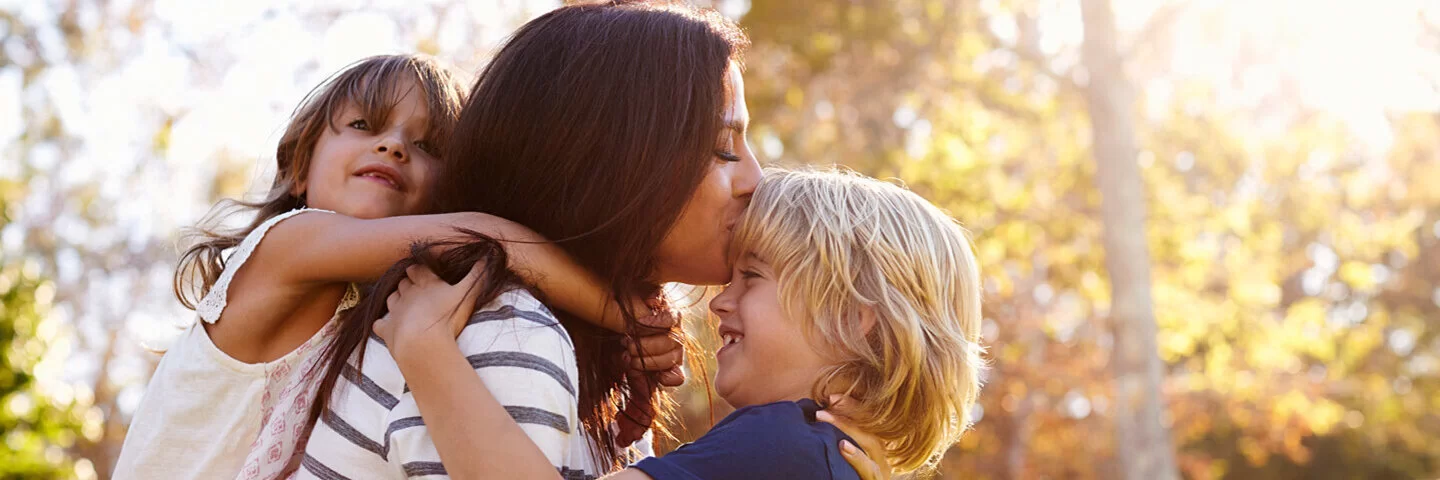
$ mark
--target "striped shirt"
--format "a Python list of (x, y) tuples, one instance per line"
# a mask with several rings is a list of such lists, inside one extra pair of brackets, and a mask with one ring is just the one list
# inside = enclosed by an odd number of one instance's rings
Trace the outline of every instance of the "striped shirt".
[[(457, 340), (461, 350), (490, 391), (567, 480), (590, 480), (602, 473), (593, 448), (580, 423), (578, 412), (578, 373), (573, 343), (554, 315), (527, 290), (513, 288), (475, 312)], [(331, 404), (324, 410), (308, 441), (297, 478), (310, 479), (446, 477), (446, 472), (396, 362), (380, 340), (372, 335), (366, 350), (362, 373), (349, 366), (338, 381)]]

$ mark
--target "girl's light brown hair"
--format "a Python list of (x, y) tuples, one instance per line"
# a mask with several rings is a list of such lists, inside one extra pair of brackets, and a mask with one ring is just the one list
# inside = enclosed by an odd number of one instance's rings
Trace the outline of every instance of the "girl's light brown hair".
[[(187, 234), (196, 241), (182, 254), (174, 279), (174, 291), (181, 303), (191, 310), (207, 294), (225, 268), (225, 251), (236, 246), (255, 229), (269, 219), (305, 205), (304, 183), (314, 148), (325, 129), (336, 130), (336, 118), (347, 105), (353, 105), (371, 125), (384, 125), (391, 110), (402, 96), (407, 81), (414, 81), (422, 93), (430, 119), (425, 138), (432, 144), (440, 144), (449, 138), (464, 100), (465, 85), (463, 79), (431, 57), (423, 55), (382, 55), (370, 57), (350, 65), (307, 94), (295, 111), (276, 149), (276, 172), (274, 181), (265, 199), (255, 202), (225, 199)], [(233, 230), (223, 230), (219, 225), (226, 217), (244, 210), (255, 210), (255, 218), (246, 226)]]
[(966, 233), (956, 221), (919, 196), (899, 186), (844, 171), (769, 171), (758, 187), (746, 215), (736, 229), (732, 247), (735, 255), (752, 254), (774, 268), (783, 314), (802, 323), (807, 341), (831, 361), (812, 387), (812, 397), (822, 400), (835, 393), (847, 393), (858, 400), (853, 419), (856, 427), (883, 440), (893, 468), (900, 472), (932, 470), (942, 454), (960, 438), (980, 387), (980, 373), (984, 366), (980, 344), (981, 298), (978, 265)]

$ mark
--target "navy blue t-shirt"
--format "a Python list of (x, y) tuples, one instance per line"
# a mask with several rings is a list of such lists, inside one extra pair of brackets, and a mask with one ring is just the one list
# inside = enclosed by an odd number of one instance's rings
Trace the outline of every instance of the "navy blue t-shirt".
[(808, 479), (859, 480), (859, 476), (839, 452), (839, 441), (843, 439), (857, 443), (833, 425), (814, 420), (819, 407), (813, 400), (805, 399), (797, 402), (780, 402), (738, 409), (713, 427), (706, 435), (661, 457), (646, 458), (633, 465), (656, 480), (723, 480)]

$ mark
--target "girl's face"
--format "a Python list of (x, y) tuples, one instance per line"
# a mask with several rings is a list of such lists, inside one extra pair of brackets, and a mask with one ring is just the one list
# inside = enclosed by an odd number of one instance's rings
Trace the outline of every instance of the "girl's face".
[(658, 248), (656, 280), (663, 282), (680, 282), (695, 285), (716, 285), (724, 283), (729, 277), (728, 253), (731, 234), (762, 175), (758, 162), (744, 138), (750, 116), (744, 100), (744, 85), (738, 66), (731, 64), (726, 81), (730, 104), (724, 119), (725, 126), (716, 144), (714, 160), (710, 170), (691, 197)]
[(436, 145), (424, 137), (429, 128), (429, 114), (417, 81), (399, 82), (399, 90), (403, 95), (392, 108), (384, 125), (361, 116), (361, 111), (353, 103), (347, 104), (336, 119), (337, 129), (326, 128), (315, 145), (308, 171), (300, 188), (306, 195), (306, 204), (310, 207), (334, 211), (352, 217), (369, 219), (422, 213), (428, 199), (427, 194), (428, 177), (435, 162)]
[(775, 274), (770, 265), (751, 254), (746, 254), (737, 259), (731, 281), (724, 291), (710, 302), (710, 308), (720, 319), (719, 333), (722, 339), (722, 347), (716, 354), (718, 368), (715, 383), (717, 393), (735, 408), (808, 397), (822, 369), (829, 364), (819, 350), (807, 340), (799, 320), (787, 317), (781, 310)]

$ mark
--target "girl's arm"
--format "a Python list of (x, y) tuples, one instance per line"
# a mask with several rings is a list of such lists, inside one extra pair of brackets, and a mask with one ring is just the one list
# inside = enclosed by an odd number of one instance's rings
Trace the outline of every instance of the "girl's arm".
[[(452, 341), (441, 341), (422, 349), (416, 349), (404, 357), (395, 357), (406, 379), (437, 450), (451, 478), (472, 480), (489, 479), (561, 479), (554, 466), (493, 396)], [(602, 478), (610, 480), (653, 480), (639, 469), (628, 468)]]
[[(603, 328), (619, 333), (627, 333), (619, 304), (614, 301), (607, 288), (590, 272), (576, 263), (560, 248), (527, 227), (493, 215), (471, 212), (362, 219), (326, 212), (307, 212), (288, 219), (272, 227), (250, 261), (278, 269), (275, 274), (294, 285), (374, 281), (393, 265), (408, 255), (410, 246), (416, 241), (457, 237), (459, 227), (478, 232), (500, 241), (506, 250), (510, 269), (544, 293), (555, 306)], [(685, 354), (680, 341), (670, 334), (678, 327), (677, 316), (665, 314), (665, 307), (657, 305), (662, 314), (644, 317), (637, 341), (630, 344), (631, 364), (638, 371), (659, 372), (659, 384), (677, 387), (685, 381), (680, 365)], [(633, 299), (632, 311), (651, 311), (643, 299)], [(628, 436), (637, 438), (646, 428), (626, 428)], [(269, 259), (265, 255), (285, 258)]]
[(554, 466), (486, 388), (453, 340), (441, 340), (404, 356), (396, 354), (395, 359), (400, 366), (436, 449), (451, 478), (460, 479), (532, 479), (561, 478)]
[[(452, 339), (464, 327), (479, 288), (472, 288), (480, 280), (479, 266), (453, 287), (426, 268), (416, 266), (406, 272), (410, 280), (388, 298), (389, 315), (375, 322), (374, 330), (386, 343), (404, 376), (441, 459), (451, 477), (467, 479), (561, 478), (544, 454), (512, 418), (483, 382)], [(629, 469), (607, 478), (647, 480), (651, 477), (638, 470)]]
[(276, 224), (250, 260), (286, 285), (313, 286), (337, 283), (374, 281), (394, 264), (408, 255), (411, 244), (424, 239), (439, 239), (458, 236), (457, 227), (473, 230), (501, 241), (508, 254), (511, 269), (542, 291), (560, 308), (612, 331), (625, 332), (619, 306), (612, 301), (605, 287), (589, 272), (577, 264), (558, 247), (522, 225), (491, 215), (472, 212), (365, 219), (324, 212), (307, 212)]

